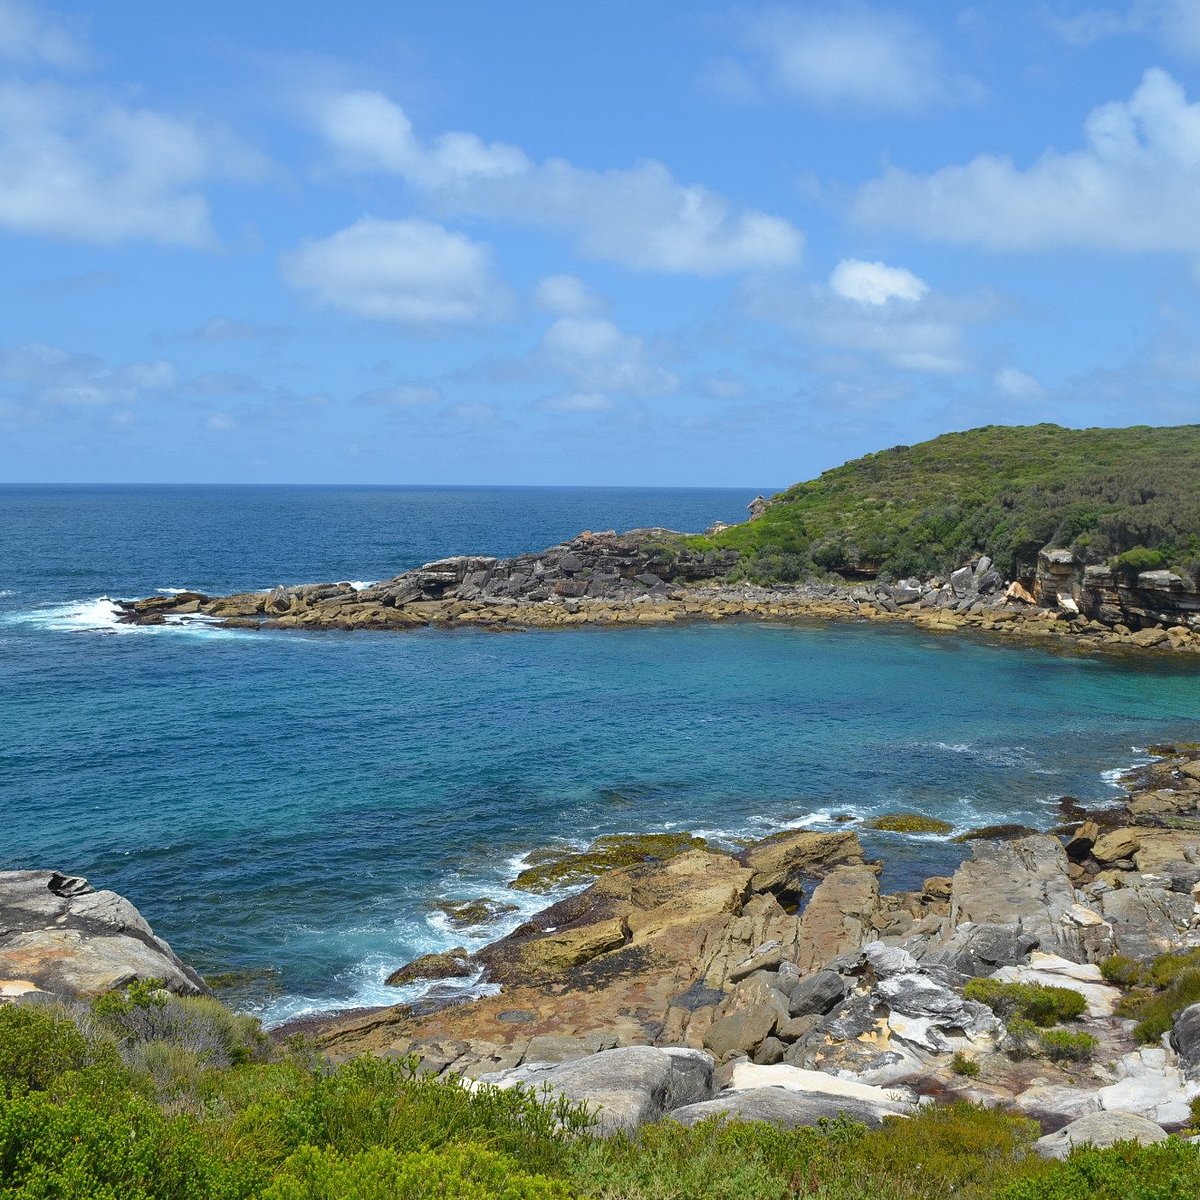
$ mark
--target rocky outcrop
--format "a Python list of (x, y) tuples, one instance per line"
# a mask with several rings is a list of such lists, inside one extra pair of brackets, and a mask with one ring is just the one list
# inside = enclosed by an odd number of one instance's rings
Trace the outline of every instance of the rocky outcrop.
[(1123, 1112), (1098, 1112), (1081, 1117), (1055, 1132), (1038, 1139), (1033, 1149), (1044, 1157), (1055, 1159), (1066, 1159), (1075, 1148), (1089, 1145), (1098, 1148), (1104, 1148), (1120, 1142), (1134, 1142), (1143, 1145), (1164, 1141), (1168, 1135), (1161, 1127), (1146, 1118)]
[(13, 997), (41, 992), (63, 997), (92, 997), (136, 981), (159, 980), (168, 989), (181, 995), (197, 995), (209, 991), (200, 976), (176, 956), (167, 943), (156, 935), (132, 903), (112, 891), (94, 889), (87, 880), (53, 871), (0, 871), (0, 997)]

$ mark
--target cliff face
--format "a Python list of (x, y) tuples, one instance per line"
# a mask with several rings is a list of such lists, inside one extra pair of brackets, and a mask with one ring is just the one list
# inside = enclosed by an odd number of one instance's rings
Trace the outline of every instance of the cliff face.
[(1133, 630), (1171, 627), (1200, 628), (1200, 591), (1181, 576), (1167, 570), (1144, 571), (1135, 575), (1121, 575), (1104, 565), (1084, 565), (1067, 549), (1044, 549), (1038, 556), (1033, 592), (1038, 602), (1047, 607), (1075, 611), (1109, 626), (1124, 625)]

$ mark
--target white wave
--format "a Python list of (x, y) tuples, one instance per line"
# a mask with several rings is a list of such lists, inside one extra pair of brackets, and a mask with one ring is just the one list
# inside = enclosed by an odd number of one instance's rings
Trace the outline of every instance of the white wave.
[(0, 598), (9, 597), (17, 594), (15, 590), (0, 590)]
[(188, 592), (196, 591), (196, 589), (185, 587), (161, 587), (154, 590), (159, 593), (165, 595), (179, 595)]
[(374, 586), (378, 581), (352, 581), (345, 581), (357, 591), (361, 591), (367, 588)]
[(116, 602), (106, 596), (90, 600), (46, 606), (22, 612), (6, 614), (3, 619), (7, 624), (22, 624), (53, 631), (82, 633), (99, 632), (114, 634), (132, 632), (136, 627), (123, 625), (118, 622), (120, 610)]

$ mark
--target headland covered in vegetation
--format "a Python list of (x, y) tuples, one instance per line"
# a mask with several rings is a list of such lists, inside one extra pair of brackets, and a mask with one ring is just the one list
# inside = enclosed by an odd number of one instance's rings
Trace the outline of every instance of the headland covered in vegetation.
[(378, 582), (301, 584), (219, 597), (188, 591), (120, 603), (121, 620), (136, 625), (212, 620), (237, 628), (409, 629), (431, 625), (530, 628), (726, 619), (790, 620), (795, 618), (909, 620), (941, 633), (960, 629), (1055, 638), (1087, 650), (1116, 646), (1200, 653), (1200, 426), (1076, 430), (1041, 424), (1029, 427), (990, 426), (868, 455), (753, 505), (749, 521), (692, 534), (658, 528), (583, 533), (547, 550), (500, 559), (463, 553)]

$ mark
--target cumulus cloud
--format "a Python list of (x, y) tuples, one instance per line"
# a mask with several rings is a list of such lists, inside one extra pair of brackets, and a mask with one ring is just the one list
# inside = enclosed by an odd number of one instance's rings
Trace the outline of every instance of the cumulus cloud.
[(60, 68), (77, 66), (86, 62), (88, 56), (83, 44), (67, 21), (40, 13), (31, 5), (21, 0), (0, 0), (0, 58), (25, 63), (38, 63)]
[(569, 274), (560, 274), (543, 278), (534, 289), (534, 301), (544, 310), (560, 316), (573, 316), (592, 315), (605, 312), (607, 303), (577, 277)]
[(997, 371), (993, 377), (993, 382), (997, 390), (1005, 396), (1018, 400), (1031, 400), (1040, 397), (1043, 393), (1042, 385), (1035, 377), (1012, 366), (1007, 366)]
[(891, 300), (914, 302), (921, 300), (929, 290), (926, 283), (907, 269), (892, 267), (878, 261), (871, 262), (854, 259), (847, 259), (839, 262), (830, 276), (830, 286), (834, 293), (843, 298), (865, 304), (879, 306)]
[(977, 245), (994, 250), (1035, 250), (1074, 245), (1122, 251), (1200, 251), (1200, 222), (1196, 218), (1200, 181), (1200, 104), (1189, 104), (1182, 86), (1163, 69), (1149, 69), (1131, 98), (1097, 107), (1085, 121), (1085, 147), (1068, 153), (1048, 150), (1028, 168), (1019, 168), (1008, 158), (983, 154), (964, 166), (947, 166), (926, 176), (893, 167), (860, 190), (853, 204), (854, 217), (865, 224), (910, 230), (931, 239)]
[(281, 265), (285, 282), (322, 305), (363, 316), (408, 326), (430, 328), (474, 325), (502, 319), (509, 305), (508, 291), (494, 278), (490, 248), (432, 221), (417, 219), (390, 221), (367, 216), (325, 239), (306, 241), (283, 257)]
[(168, 244), (207, 246), (215, 242), (208, 203), (199, 186), (214, 176), (255, 177), (264, 169), (261, 158), (229, 137), (186, 120), (112, 101), (97, 93), (45, 81), (33, 83), (11, 80), (0, 85), (0, 227), (19, 232), (104, 244), (137, 238)]
[(625, 332), (608, 319), (593, 317), (561, 317), (548, 328), (535, 357), (542, 369), (567, 377), (574, 394), (603, 395), (610, 393), (637, 396), (654, 396), (668, 394), (678, 389), (679, 379), (674, 372), (656, 362), (644, 339), (638, 335)]
[(967, 79), (953, 77), (943, 68), (938, 43), (904, 15), (861, 5), (845, 5), (834, 8), (773, 8), (750, 19), (742, 37), (752, 61), (747, 64), (726, 58), (709, 77), (717, 88), (735, 97), (749, 94), (749, 89), (761, 79), (766, 88), (813, 105), (914, 115), (942, 103), (970, 96), (979, 89)]
[(381, 93), (361, 91), (328, 96), (315, 108), (314, 121), (344, 169), (388, 172), (401, 177), (442, 210), (557, 229), (575, 237), (580, 253), (640, 270), (708, 276), (747, 269), (785, 265), (798, 259), (804, 238), (787, 220), (754, 210), (734, 211), (722, 196), (701, 185), (680, 185), (662, 163), (648, 159), (628, 168), (599, 171), (580, 168), (559, 157), (536, 163), (517, 146), (484, 141), (472, 133), (452, 131), (425, 142), (418, 136), (403, 109)]
[(0, 350), (0, 395), (6, 399), (10, 410), (20, 410), (26, 417), (47, 416), (52, 412), (65, 410), (125, 408), (138, 402), (163, 396), (177, 385), (177, 373), (173, 364), (163, 360), (139, 360), (113, 366), (96, 356), (68, 351), (45, 343), (30, 343)]
[(877, 301), (840, 293), (832, 286), (806, 285), (781, 277), (761, 277), (747, 281), (741, 292), (742, 304), (751, 315), (776, 322), (791, 330), (808, 344), (878, 360), (892, 367), (919, 372), (952, 373), (964, 370), (968, 366), (963, 327), (966, 321), (984, 318), (992, 306), (987, 298), (950, 298), (919, 290), (914, 299)]

